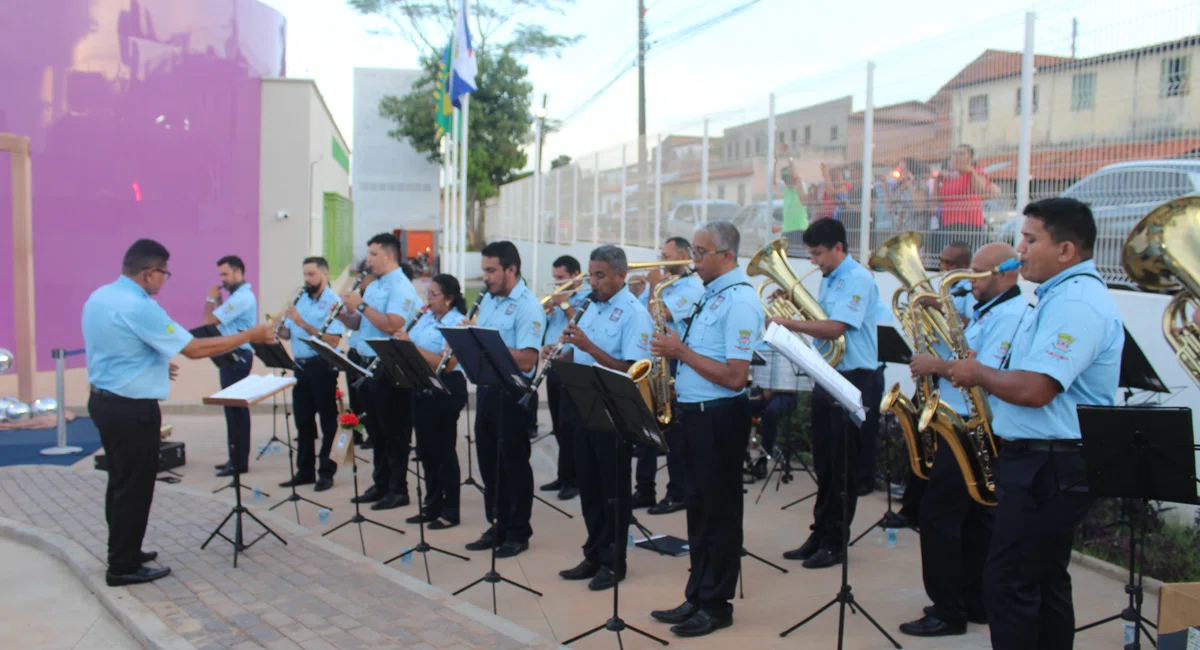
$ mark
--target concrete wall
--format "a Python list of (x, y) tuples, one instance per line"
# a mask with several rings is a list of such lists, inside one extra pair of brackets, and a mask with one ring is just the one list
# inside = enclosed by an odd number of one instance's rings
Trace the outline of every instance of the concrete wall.
[[(257, 283), (259, 268), (259, 228), (260, 78), (284, 74), (284, 19), (279, 13), (254, 0), (232, 0), (220, 3), (197, 0), (46, 0), (5, 4), (0, 29), (0, 130), (32, 138), (38, 358), (40, 367), (49, 368), (51, 347), (81, 348), (80, 309), (93, 289), (118, 277), (123, 252), (137, 237), (154, 237), (172, 250), (171, 277), (158, 301), (185, 325), (199, 324), (206, 289), (216, 282), (215, 259), (231, 253), (243, 256), (251, 283)], [(0, 158), (0, 251), (11, 250), (11, 202), (7, 156)], [(14, 345), (11, 282), (0, 280), (0, 347)], [(82, 365), (82, 356), (69, 359), (69, 364)]]

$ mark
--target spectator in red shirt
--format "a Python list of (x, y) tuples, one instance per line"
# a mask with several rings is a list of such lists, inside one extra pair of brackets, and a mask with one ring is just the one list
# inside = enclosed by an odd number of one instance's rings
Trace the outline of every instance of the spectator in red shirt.
[(957, 236), (967, 240), (973, 247), (982, 246), (986, 231), (983, 210), (983, 199), (1001, 194), (1001, 188), (991, 181), (983, 170), (976, 166), (975, 151), (970, 145), (962, 144), (957, 147), (952, 155), (950, 169), (958, 174), (951, 178), (940, 178), (936, 188), (936, 198), (941, 205), (939, 229), (943, 239)]

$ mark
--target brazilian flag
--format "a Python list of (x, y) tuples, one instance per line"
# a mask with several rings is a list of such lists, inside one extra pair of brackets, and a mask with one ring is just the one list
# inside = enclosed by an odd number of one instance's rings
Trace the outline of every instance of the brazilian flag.
[(439, 139), (448, 133), (452, 128), (453, 108), (448, 90), (450, 81), (452, 45), (448, 45), (445, 50), (443, 59), (439, 67), (435, 96), (437, 108), (436, 123), (436, 137)]

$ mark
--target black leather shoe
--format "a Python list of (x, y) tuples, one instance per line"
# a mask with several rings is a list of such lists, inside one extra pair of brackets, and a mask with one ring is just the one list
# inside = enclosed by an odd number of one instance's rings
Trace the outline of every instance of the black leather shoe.
[(882, 518), (880, 524), (884, 528), (892, 528), (899, 529), (912, 527), (914, 522), (912, 522), (906, 517), (900, 514), (888, 511)]
[(632, 498), (632, 509), (648, 508), (656, 505), (656, 498), (654, 494), (644, 493), (635, 493)]
[(673, 500), (668, 497), (648, 509), (647, 513), (651, 515), (658, 515), (669, 514), (686, 509), (686, 505), (682, 502)]
[(680, 637), (696, 637), (705, 636), (720, 629), (730, 627), (733, 621), (732, 616), (717, 618), (701, 610), (685, 621), (672, 627), (671, 632)]
[(585, 558), (581, 563), (571, 569), (560, 571), (559, 574), (563, 579), (572, 581), (589, 579), (597, 575), (600, 568), (598, 564), (590, 560)]
[(558, 500), (563, 501), (571, 500), (579, 496), (579, 488), (572, 486), (566, 486), (559, 490), (557, 497)]
[(949, 623), (931, 615), (927, 615), (918, 620), (901, 624), (898, 629), (906, 635), (918, 637), (934, 637), (960, 635), (966, 634), (968, 624), (964, 621), (957, 623)]
[(625, 578), (624, 574), (619, 574), (613, 571), (608, 567), (600, 567), (600, 569), (588, 584), (588, 589), (592, 591), (601, 591), (609, 589), (613, 587)]
[(373, 503), (383, 498), (387, 493), (386, 491), (378, 486), (373, 485), (359, 496), (351, 499), (351, 503), (356, 503), (360, 504), (367, 503)]
[(540, 486), (539, 491), (558, 491), (563, 489), (564, 485), (561, 480), (557, 479), (549, 483)]
[(815, 554), (819, 549), (819, 541), (815, 536), (811, 536), (799, 548), (784, 552), (783, 557), (789, 560), (796, 560), (803, 561), (807, 560)]
[(686, 621), (699, 611), (699, 606), (690, 602), (685, 602), (672, 610), (656, 610), (651, 612), (651, 617), (660, 622), (668, 624), (679, 624)]
[(106, 572), (106, 584), (111, 587), (146, 583), (154, 581), (169, 575), (172, 570), (168, 567), (158, 568), (158, 569), (142, 566), (132, 573), (116, 574), (110, 572)]
[(480, 538), (474, 542), (469, 543), (465, 545), (465, 549), (472, 551), (479, 551), (488, 550), (498, 545), (495, 534), (490, 529), (482, 534)]
[(528, 542), (517, 542), (507, 541), (496, 548), (495, 554), (497, 559), (513, 558), (527, 550), (529, 546)]
[(139, 551), (138, 561), (143, 564), (149, 562), (156, 560), (158, 556), (158, 551)]
[(455, 519), (452, 520), (439, 518), (432, 522), (427, 526), (431, 530), (442, 530), (455, 527), (459, 524), (459, 520)]
[(320, 477), (316, 482), (314, 488), (314, 492), (322, 492), (331, 489), (333, 486), (333, 478)]
[(295, 478), (290, 480), (279, 483), (279, 487), (283, 488), (298, 487), (316, 483), (316, 478), (297, 475)]
[[(232, 467), (226, 467), (215, 474), (216, 477), (232, 477), (235, 473)], [(238, 471), (237, 474), (244, 474), (248, 473), (248, 468), (243, 468)]]
[(387, 510), (410, 505), (410, 496), (406, 493), (390, 493), (371, 506), (371, 510)]
[(229, 467), (229, 463), (228, 462), (220, 464), (214, 465), (214, 469), (217, 470), (223, 470), (228, 468)]
[(831, 567), (841, 563), (843, 559), (841, 552), (831, 552), (822, 548), (812, 555), (801, 564), (805, 569), (817, 569)]
[[(985, 625), (988, 624), (986, 615), (978, 614), (973, 615), (968, 613), (967, 619), (968, 623)], [(935, 606), (930, 605), (923, 608), (923, 614), (926, 616), (932, 616), (938, 618)]]
[(407, 524), (414, 524), (414, 525), (422, 523), (429, 524), (438, 520), (437, 516), (427, 515), (422, 513), (410, 517), (405, 520)]

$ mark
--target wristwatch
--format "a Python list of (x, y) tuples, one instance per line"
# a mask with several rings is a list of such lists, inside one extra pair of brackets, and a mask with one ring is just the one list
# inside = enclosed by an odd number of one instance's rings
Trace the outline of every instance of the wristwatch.
[(206, 303), (215, 305), (218, 304), (218, 303), (217, 299), (213, 298), (210, 296), (206, 298)]
[(367, 308), (367, 304), (365, 303), (361, 303), (356, 307), (356, 311), (361, 314), (365, 313), (365, 309)]

